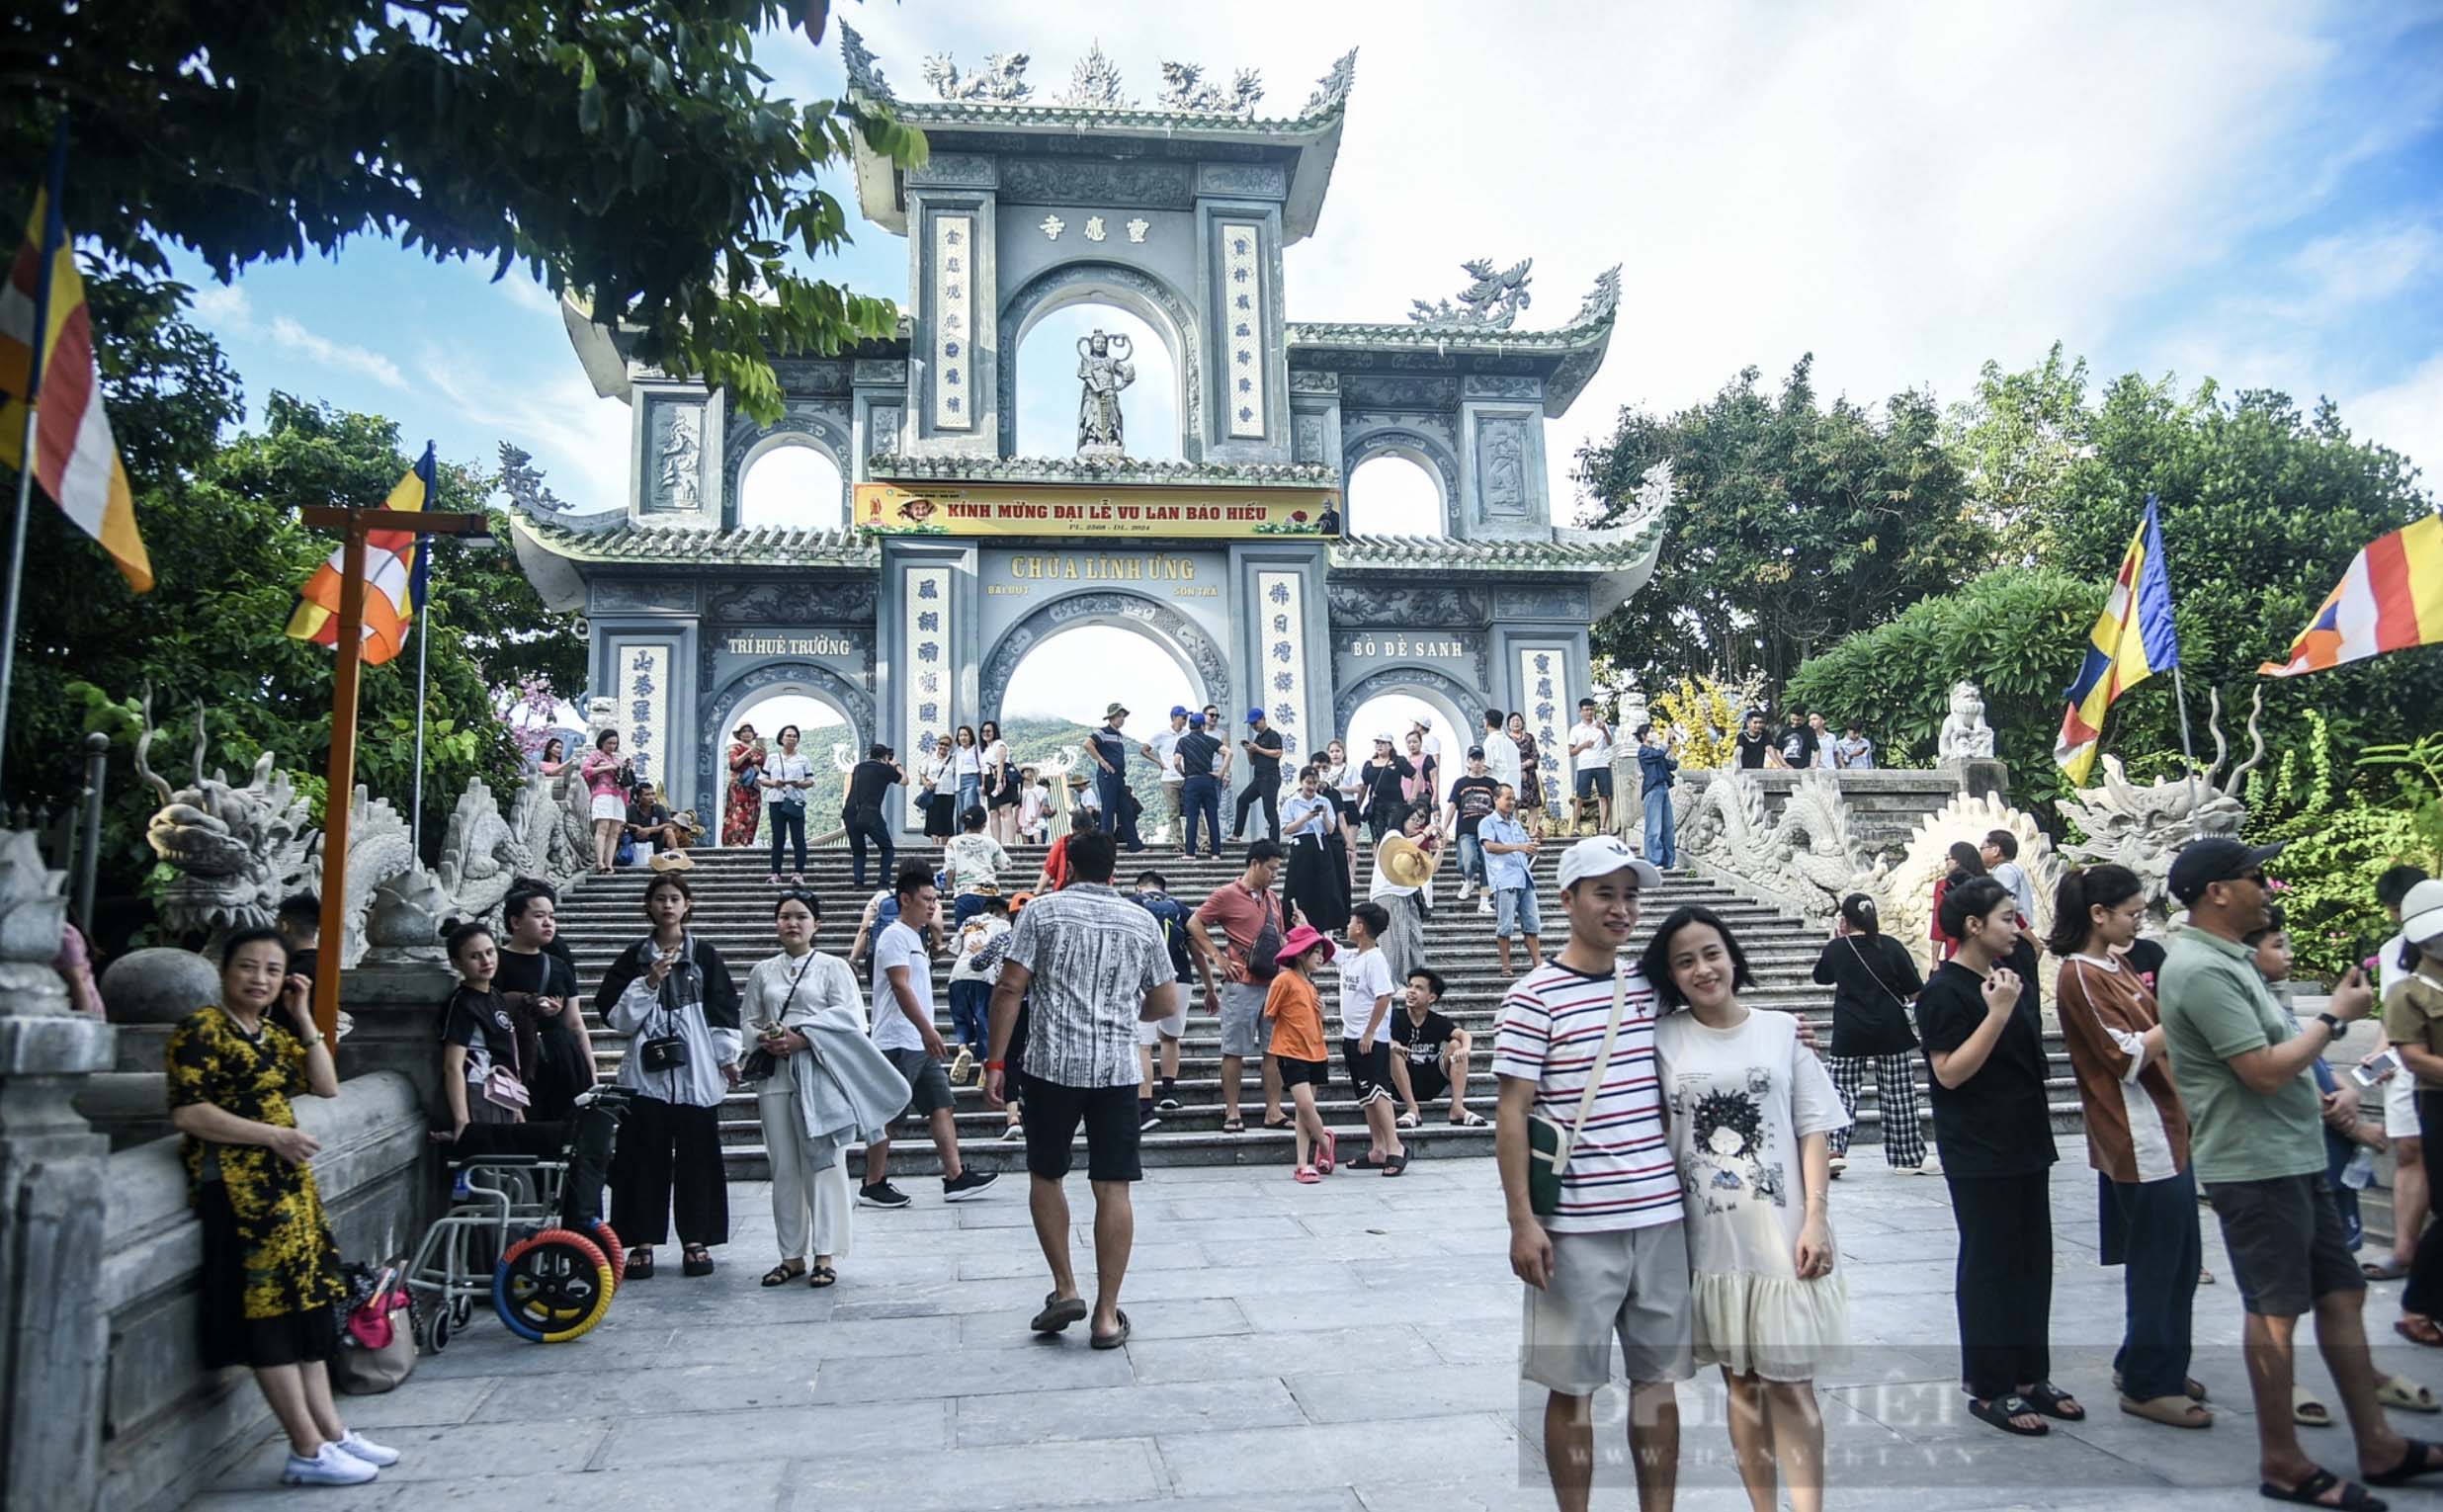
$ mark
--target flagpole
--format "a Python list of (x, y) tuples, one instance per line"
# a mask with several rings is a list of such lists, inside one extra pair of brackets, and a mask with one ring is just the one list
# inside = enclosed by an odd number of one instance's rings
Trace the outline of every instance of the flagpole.
[(0, 795), (5, 795), (5, 763), (20, 607), (22, 602), (23, 568), (30, 514), (32, 488), (37, 462), (37, 405), (31, 397), (27, 403), (12, 539), (7, 573), (7, 599), (5, 611), (0, 613)]
[[(421, 858), (421, 812), (424, 788), (427, 675), (431, 606), (428, 601), (417, 615), (416, 631), (419, 645), (417, 687), (417, 703), (413, 789), (411, 807), (411, 844)], [(419, 542), (419, 552), (429, 550), (429, 537)]]

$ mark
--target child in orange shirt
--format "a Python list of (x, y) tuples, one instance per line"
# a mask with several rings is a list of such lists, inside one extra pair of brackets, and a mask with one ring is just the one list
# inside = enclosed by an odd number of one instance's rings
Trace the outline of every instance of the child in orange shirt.
[[(1279, 969), (1269, 987), (1262, 1016), (1274, 1022), (1270, 1050), (1295, 1106), (1294, 1127), (1297, 1156), (1295, 1180), (1313, 1185), (1336, 1164), (1336, 1140), (1323, 1126), (1315, 1106), (1314, 1089), (1327, 1083), (1329, 1066), (1319, 997), (1310, 979), (1312, 972), (1331, 960), (1336, 950), (1330, 940), (1303, 923), (1289, 933), (1276, 956)], [(1315, 1160), (1309, 1164), (1309, 1144), (1315, 1147)]]

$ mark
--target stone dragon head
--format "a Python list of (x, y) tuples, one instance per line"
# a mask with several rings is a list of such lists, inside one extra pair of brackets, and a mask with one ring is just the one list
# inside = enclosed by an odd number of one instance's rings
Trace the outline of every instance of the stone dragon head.
[(272, 753), (261, 755), (245, 785), (232, 785), (221, 770), (206, 777), (203, 760), (208, 746), (202, 702), (196, 705), (197, 738), (193, 756), (194, 785), (176, 791), (149, 766), (149, 750), (155, 736), (148, 695), (144, 707), (144, 730), (134, 750), (138, 774), (158, 792), (163, 803), (148, 824), (147, 841), (173, 872), (158, 900), (164, 923), (181, 932), (203, 930), (216, 936), (273, 922), (280, 898), (311, 882), (314, 872), (306, 806), (285, 773), (274, 771)]

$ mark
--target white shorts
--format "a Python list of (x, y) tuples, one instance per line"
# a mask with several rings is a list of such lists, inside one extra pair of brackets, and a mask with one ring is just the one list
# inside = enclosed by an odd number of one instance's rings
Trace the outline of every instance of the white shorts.
[(614, 820), (625, 822), (628, 811), (626, 803), (615, 794), (596, 795), (590, 801), (590, 814), (595, 821)]
[(2384, 1113), (2385, 1133), (2390, 1139), (2421, 1137), (2421, 1132), (2415, 1101), (2415, 1079), (2404, 1065), (2395, 1070), (2393, 1075), (2384, 1085)]
[(1184, 1038), (1188, 1015), (1185, 1000), (1188, 991), (1183, 983), (1180, 990), (1182, 1005), (1164, 1018), (1152, 1021), (1139, 1021), (1137, 1025), (1137, 1040), (1141, 1047), (1156, 1048), (1160, 1040), (1167, 1039), (1175, 1042)]

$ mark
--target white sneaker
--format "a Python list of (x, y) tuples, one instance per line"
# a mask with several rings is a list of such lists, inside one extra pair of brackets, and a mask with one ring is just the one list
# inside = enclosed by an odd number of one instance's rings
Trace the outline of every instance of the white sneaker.
[(1920, 1165), (1914, 1168), (1914, 1174), (1929, 1177), (1939, 1177), (1945, 1174), (1939, 1156), (1929, 1153)]
[(1463, 882), (1458, 893), (1458, 900), (1464, 902), (1470, 900), (1474, 894), (1474, 882)]
[(387, 1468), (398, 1463), (401, 1458), (401, 1452), (367, 1439), (352, 1429), (337, 1443), (337, 1447), (350, 1456), (376, 1468)]
[(1495, 911), (1491, 898), (1489, 894), (1480, 901), (1475, 911), (1480, 915), (1492, 915)]
[(352, 1456), (335, 1443), (325, 1443), (312, 1458), (300, 1457), (293, 1453), (288, 1457), (281, 1478), (285, 1485), (353, 1485), (374, 1481), (379, 1472), (378, 1467)]

